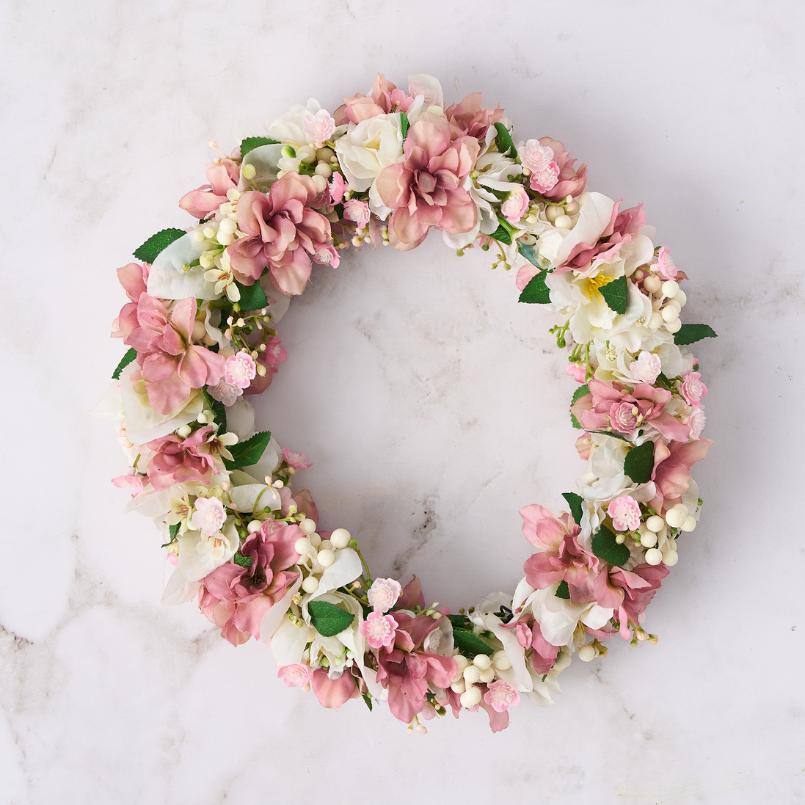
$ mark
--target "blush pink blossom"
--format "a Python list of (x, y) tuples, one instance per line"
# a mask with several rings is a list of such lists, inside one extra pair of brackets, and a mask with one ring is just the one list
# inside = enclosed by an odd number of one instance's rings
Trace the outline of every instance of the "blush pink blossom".
[(583, 384), (586, 379), (586, 369), (582, 364), (570, 362), (565, 367), (565, 372), (579, 384)]
[(613, 499), (609, 504), (607, 508), (607, 514), (611, 517), (614, 528), (618, 531), (634, 531), (639, 528), (641, 520), (641, 514), (639, 505), (635, 499), (628, 495), (622, 495)]
[(643, 383), (635, 384), (630, 392), (626, 386), (615, 383), (611, 384), (598, 380), (589, 380), (589, 393), (581, 397), (573, 403), (571, 410), (585, 429), (592, 430), (612, 429), (625, 434), (630, 434), (643, 424), (651, 425), (668, 440), (687, 441), (689, 437), (689, 428), (665, 410), (672, 396), (670, 391)]
[(512, 224), (517, 224), (522, 218), (528, 208), (529, 200), (527, 193), (523, 188), (518, 186), (510, 192), (508, 196), (501, 206), (501, 212), (508, 222)]
[(392, 615), (385, 615), (378, 611), (374, 611), (369, 613), (364, 621), (361, 625), (360, 630), (366, 639), (367, 644), (374, 649), (378, 649), (382, 647), (390, 647), (394, 642), (398, 623)]
[(216, 384), (207, 387), (207, 391), (213, 399), (217, 400), (227, 407), (231, 407), (243, 394), (243, 390), (236, 386), (230, 384), (222, 379)]
[(153, 487), (157, 489), (165, 488), (174, 484), (194, 481), (203, 482), (210, 480), (212, 476), (222, 468), (220, 461), (210, 448), (209, 439), (214, 433), (214, 428), (209, 425), (197, 429), (184, 439), (174, 433), (150, 442), (146, 445), (154, 453), (147, 467), (148, 478)]
[(588, 433), (584, 433), (577, 438), (575, 442), (575, 447), (580, 458), (583, 460), (589, 459), (592, 449), (592, 436)]
[(240, 389), (247, 389), (256, 375), (256, 362), (248, 352), (242, 350), (227, 358), (224, 367), (224, 379), (227, 383)]
[(300, 452), (296, 452), (283, 448), (282, 455), (285, 462), (291, 467), (296, 470), (301, 470), (309, 468), (311, 464), (304, 454)]
[(326, 109), (319, 109), (316, 113), (306, 111), (303, 117), (303, 133), (308, 142), (317, 147), (321, 147), (324, 143), (332, 137), (336, 127), (334, 119)]
[(464, 136), (453, 139), (447, 119), (437, 115), (426, 115), (418, 119), (410, 128), (404, 144), (404, 161), (384, 168), (377, 177), (377, 190), (384, 204), (393, 211), (389, 220), (389, 237), (392, 245), (400, 249), (410, 249), (422, 242), (431, 226), (454, 234), (467, 231), (475, 225), (478, 215), (476, 206), (464, 185), (464, 181), (474, 165), (480, 150), (479, 142), (472, 137)]
[(670, 251), (667, 247), (661, 247), (658, 253), (655, 265), (657, 272), (663, 280), (677, 280), (684, 276), (675, 265), (671, 256)]
[(136, 350), (149, 401), (155, 410), (162, 414), (176, 413), (185, 405), (193, 389), (215, 384), (222, 378), (224, 363), (222, 356), (192, 342), (197, 306), (195, 298), (178, 300), (170, 308), (166, 302), (143, 293), (137, 302), (137, 325), (129, 334), (124, 342)]
[(570, 196), (575, 198), (585, 191), (587, 177), (587, 166), (583, 164), (577, 167), (575, 158), (571, 155), (560, 141), (547, 137), (541, 137), (538, 142), (544, 147), (551, 149), (553, 162), (557, 165), (559, 171), (557, 181), (552, 188), (542, 194), (547, 198), (553, 200), (559, 200)]
[(343, 175), (338, 172), (334, 172), (328, 187), (331, 203), (334, 205), (341, 203), (347, 188), (347, 185)]
[(263, 355), (265, 365), (274, 372), (278, 371), (280, 365), (286, 361), (287, 357), (287, 353), (283, 346), (279, 336), (272, 336), (266, 343), (266, 349)]
[(199, 187), (187, 193), (180, 199), (179, 206), (195, 217), (201, 219), (218, 209), (220, 205), (228, 200), (227, 194), (229, 190), (237, 189), (240, 173), (239, 164), (231, 158), (223, 158), (209, 165), (207, 169), (208, 184)]
[(543, 145), (539, 140), (530, 139), (520, 145), (519, 152), (522, 163), (530, 173), (530, 185), (532, 189), (543, 195), (551, 191), (557, 184), (560, 172), (559, 165), (555, 162), (553, 149), (548, 145)]
[(702, 400), (708, 391), (706, 385), (702, 382), (700, 372), (688, 372), (683, 378), (680, 389), (683, 396), (688, 404), (696, 408), (700, 407)]
[(691, 440), (696, 440), (700, 438), (706, 423), (706, 417), (702, 408), (694, 408), (689, 415), (686, 421), (686, 423), (690, 429), (690, 436)]
[(194, 504), (194, 510), (189, 523), (191, 528), (198, 531), (207, 536), (215, 535), (220, 532), (226, 519), (226, 511), (221, 501), (214, 497), (198, 497)]
[(520, 702), (520, 694), (516, 689), (503, 679), (498, 679), (487, 686), (487, 690), (484, 695), (483, 699), (492, 709), (499, 713), (507, 712), (511, 706), (515, 706)]
[(251, 532), (241, 546), (239, 552), (245, 561), (243, 565), (231, 562), (218, 567), (201, 581), (200, 606), (205, 615), (222, 630), (222, 636), (235, 645), (241, 644), (251, 637), (259, 638), (261, 621), (270, 608), (281, 599), (298, 577), (298, 571), (293, 569), (300, 558), (294, 547), (296, 541), (305, 535), (297, 525), (288, 525), (272, 520), (265, 520), (257, 531)]
[(337, 265), (337, 254), (333, 254), (330, 221), (313, 207), (321, 197), (311, 177), (288, 173), (274, 183), (267, 194), (254, 191), (245, 192), (238, 201), (237, 216), (238, 227), (246, 236), (237, 240), (228, 247), (233, 272), (240, 282), (249, 286), (258, 280), (267, 265), (272, 283), (277, 289), (286, 294), (295, 295), (302, 293), (310, 276), (313, 260)]
[(713, 442), (708, 439), (693, 440), (686, 443), (674, 442), (667, 443), (660, 439), (655, 442), (653, 480), (655, 484), (656, 493), (650, 504), (658, 513), (662, 514), (675, 504), (680, 502), (690, 485), (692, 466), (705, 458)]
[(542, 635), (539, 623), (531, 618), (530, 622), (519, 621), (514, 628), (518, 643), (528, 651), (527, 658), (530, 666), (538, 675), (547, 674), (553, 666), (559, 653), (559, 648), (547, 642)]
[(115, 487), (128, 490), (132, 496), (136, 496), (144, 491), (146, 479), (144, 475), (131, 473), (126, 475), (118, 476), (112, 479), (112, 483)]
[(390, 578), (377, 578), (373, 582), (368, 592), (368, 600), (370, 605), (377, 612), (384, 613), (391, 609), (397, 601), (401, 593), (401, 586), (397, 580)]
[(623, 601), (614, 615), (620, 624), (620, 634), (625, 640), (630, 638), (629, 622), (637, 623), (640, 616), (649, 604), (660, 587), (663, 579), (668, 575), (669, 569), (663, 564), (653, 566), (642, 564), (629, 571), (619, 568), (613, 568), (610, 574), (612, 584), (624, 593)]
[(125, 291), (127, 296), (130, 301), (123, 306), (113, 324), (112, 336), (126, 339), (138, 325), (137, 312), (137, 304), (141, 295), (146, 293), (149, 270), (148, 264), (142, 264), (131, 262), (117, 269), (118, 280)]
[(358, 695), (358, 690), (355, 677), (348, 670), (335, 677), (330, 677), (328, 673), (322, 669), (316, 669), (313, 673), (311, 683), (312, 690), (321, 705), (326, 708), (338, 708), (350, 699)]
[(629, 371), (633, 379), (643, 383), (653, 384), (661, 372), (661, 362), (660, 357), (643, 349), (639, 354), (637, 359), (633, 361), (629, 364)]
[(286, 686), (291, 687), (308, 688), (312, 679), (313, 671), (309, 666), (302, 664), (291, 664), (282, 666), (277, 669), (277, 675), (283, 682)]
[(489, 127), (502, 120), (504, 113), (503, 108), (488, 109), (483, 107), (481, 102), (482, 98), (481, 93), (472, 93), (456, 104), (447, 107), (445, 113), (455, 136), (469, 135), (483, 141)]
[(344, 204), (344, 218), (354, 223), (360, 228), (365, 227), (369, 222), (371, 216), (368, 203), (357, 199), (351, 199)]
[(361, 94), (356, 94), (345, 99), (343, 104), (334, 112), (334, 117), (337, 124), (350, 123), (356, 124), (366, 119), (398, 109), (406, 112), (415, 98), (385, 78), (382, 74), (377, 74), (369, 95)]

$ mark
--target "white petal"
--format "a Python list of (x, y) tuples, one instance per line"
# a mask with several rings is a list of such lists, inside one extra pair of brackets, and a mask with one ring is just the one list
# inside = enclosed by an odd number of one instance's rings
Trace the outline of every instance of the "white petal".
[(577, 222), (564, 239), (556, 254), (556, 264), (561, 264), (567, 257), (575, 246), (581, 243), (592, 244), (596, 243), (604, 230), (610, 222), (615, 202), (606, 196), (596, 192), (590, 192), (583, 195), (581, 208)]
[(205, 269), (198, 267), (187, 270), (185, 267), (199, 258), (203, 250), (203, 245), (196, 242), (189, 232), (172, 243), (158, 255), (150, 269), (147, 285), (147, 291), (149, 295), (164, 299), (182, 299), (192, 297), (205, 300), (214, 300), (221, 296), (215, 292), (215, 286), (204, 278)]
[(444, 106), (444, 99), (442, 85), (436, 78), (428, 74), (416, 74), (409, 76), (408, 83), (409, 94), (416, 96), (423, 96), (426, 105), (431, 106)]
[(336, 561), (324, 571), (320, 578), (319, 585), (316, 591), (310, 599), (318, 598), (327, 593), (352, 582), (360, 576), (362, 571), (362, 566), (360, 558), (352, 548), (346, 548), (336, 552)]
[(235, 433), (240, 440), (245, 440), (255, 433), (255, 414), (254, 409), (250, 402), (241, 397), (231, 406), (226, 409), (227, 431)]
[(260, 626), (260, 634), (262, 640), (269, 642), (283, 623), (285, 616), (290, 608), (293, 597), (301, 586), (301, 574), (291, 587), (287, 590), (285, 595), (270, 608), (262, 619)]
[(297, 626), (286, 618), (275, 631), (270, 639), (270, 644), (277, 666), (291, 665), (300, 663), (307, 644), (314, 638), (316, 633), (310, 626), (304, 625)]
[(277, 179), (279, 170), (279, 161), (282, 155), (282, 143), (270, 144), (257, 147), (248, 152), (242, 161), (242, 166), (251, 165), (255, 168), (255, 176), (247, 181), (241, 178), (240, 187), (241, 191), (256, 188), (260, 190), (267, 190), (273, 182)]
[(168, 605), (174, 605), (188, 602), (196, 597), (199, 587), (199, 583), (195, 581), (189, 581), (179, 570), (174, 570), (166, 585), (162, 595), (162, 603)]
[(274, 510), (280, 509), (281, 503), (280, 496), (277, 490), (262, 483), (257, 483), (231, 487), (230, 496), (232, 500), (232, 508), (239, 512), (253, 512), (256, 505), (260, 509), (267, 508)]

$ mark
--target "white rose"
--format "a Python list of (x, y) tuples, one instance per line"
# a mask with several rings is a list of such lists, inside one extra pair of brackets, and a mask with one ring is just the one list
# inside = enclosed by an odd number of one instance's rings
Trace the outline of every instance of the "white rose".
[(208, 536), (199, 531), (188, 531), (178, 537), (179, 548), (177, 570), (189, 581), (196, 581), (201, 579), (233, 557), (239, 546), (239, 536), (232, 520), (224, 526), (222, 531)]
[(383, 168), (401, 161), (403, 140), (400, 125), (400, 115), (395, 113), (382, 115), (362, 121), (356, 125), (350, 125), (344, 135), (336, 141), (335, 148), (341, 167), (351, 188), (358, 191), (365, 191), (370, 188)]

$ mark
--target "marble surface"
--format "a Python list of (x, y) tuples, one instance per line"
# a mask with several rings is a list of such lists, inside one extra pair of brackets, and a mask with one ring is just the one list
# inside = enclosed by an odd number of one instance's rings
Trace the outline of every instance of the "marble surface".
[[(557, 3), (309, 2), (115, 2), (35, 3), (7, 0), (0, 9), (0, 123), (5, 149), (2, 198), (3, 516), (0, 543), (0, 803), (20, 805), (104, 803), (403, 802), (721, 803), (798, 802), (805, 799), (805, 614), (799, 410), (805, 391), (802, 356), (805, 291), (800, 253), (803, 210), (803, 5), (798, 2)], [(708, 433), (718, 444), (698, 474), (706, 504), (703, 520), (650, 613), (649, 626), (663, 638), (656, 647), (615, 646), (603, 663), (571, 668), (554, 708), (520, 707), (508, 732), (493, 737), (482, 717), (440, 722), (427, 737), (411, 736), (390, 716), (354, 704), (334, 713), (277, 682), (269, 652), (258, 644), (232, 649), (191, 606), (171, 610), (158, 603), (166, 569), (151, 524), (124, 512), (124, 496), (108, 484), (125, 466), (109, 424), (89, 416), (121, 351), (106, 335), (121, 298), (113, 270), (144, 237), (162, 226), (185, 225), (175, 200), (200, 180), (210, 138), (227, 148), (309, 94), (329, 105), (369, 84), (377, 69), (398, 80), (418, 70), (437, 74), (454, 99), (473, 89), (504, 105), (522, 134), (559, 136), (591, 165), (592, 187), (631, 203), (640, 200), (690, 278), (688, 321), (709, 320), (722, 335), (698, 350), (710, 388)], [(457, 260), (434, 237), (412, 255), (382, 250), (352, 256), (338, 272), (322, 271), (282, 324), (290, 358), (258, 410), (283, 445), (306, 451), (316, 463), (307, 478), (327, 519), (359, 534), (375, 570), (420, 574), (430, 597), (455, 607), (514, 584), (527, 548), (519, 533), (517, 507), (534, 501), (556, 506), (579, 472), (565, 409), (571, 387), (548, 337), (549, 314), (517, 305), (512, 276), (489, 272), (480, 254)]]

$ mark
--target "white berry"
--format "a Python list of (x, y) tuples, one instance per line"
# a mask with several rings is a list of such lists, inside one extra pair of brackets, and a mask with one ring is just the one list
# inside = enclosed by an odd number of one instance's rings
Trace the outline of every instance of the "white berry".
[(476, 686), (470, 686), (461, 694), (460, 699), (461, 706), (465, 708), (471, 708), (480, 704), (482, 696), (480, 688)]
[(335, 561), (335, 554), (331, 549), (325, 548), (324, 550), (320, 550), (317, 555), (317, 560), (320, 565), (325, 568), (330, 567)]
[(302, 583), (302, 588), (305, 592), (310, 594), (314, 593), (317, 589), (319, 585), (319, 580), (314, 576), (307, 576)]
[(592, 644), (586, 644), (579, 649), (578, 654), (579, 659), (584, 662), (589, 662), (593, 660), (597, 655), (595, 648)]
[(650, 565), (657, 565), (661, 564), (663, 560), (663, 556), (660, 550), (656, 548), (652, 548), (646, 552), (645, 557), (646, 562)]
[(346, 548), (352, 538), (350, 532), (343, 528), (337, 528), (332, 533), (330, 537), (330, 541), (335, 548), (340, 549)]

